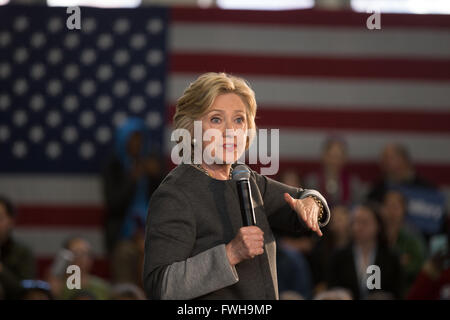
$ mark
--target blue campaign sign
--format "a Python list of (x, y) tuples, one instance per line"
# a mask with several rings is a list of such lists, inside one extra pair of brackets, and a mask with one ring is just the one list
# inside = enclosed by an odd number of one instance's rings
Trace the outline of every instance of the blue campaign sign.
[(414, 187), (400, 187), (399, 190), (404, 194), (408, 201), (408, 209), (406, 221), (411, 224), (426, 234), (433, 234), (438, 233), (441, 229), (444, 219), (446, 203), (444, 194), (432, 188)]

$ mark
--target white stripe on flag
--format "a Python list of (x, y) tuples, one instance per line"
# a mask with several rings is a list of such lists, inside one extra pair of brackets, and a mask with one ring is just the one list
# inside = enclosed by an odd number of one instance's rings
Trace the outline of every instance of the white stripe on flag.
[(92, 175), (48, 175), (2, 174), (0, 177), (0, 193), (11, 198), (13, 201), (22, 205), (29, 203), (34, 204), (71, 205), (102, 205), (101, 181), (98, 176)]
[[(262, 108), (266, 105), (273, 107), (292, 107), (307, 106), (349, 110), (409, 110), (431, 110), (450, 111), (450, 82), (375, 80), (365, 79), (349, 80), (349, 79), (272, 77), (268, 76), (244, 76), (255, 92), (258, 105)], [(168, 96), (169, 102), (173, 106), (188, 85), (200, 75), (175, 73), (169, 76)]]
[(333, 27), (329, 26), (321, 27), (289, 26), (238, 24), (185, 23), (177, 22), (172, 25), (169, 32), (169, 46), (172, 51), (186, 52), (219, 53), (295, 56), (301, 55), (324, 56), (368, 57), (404, 57), (415, 58), (448, 59), (450, 55), (450, 31), (439, 29), (402, 28), (386, 28), (379, 32), (371, 32), (365, 28), (365, 20), (361, 20), (361, 28), (349, 27)]

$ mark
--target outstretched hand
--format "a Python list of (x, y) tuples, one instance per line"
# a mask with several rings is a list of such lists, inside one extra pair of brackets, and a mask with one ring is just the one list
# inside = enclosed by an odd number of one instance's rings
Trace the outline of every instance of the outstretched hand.
[(320, 229), (318, 222), (318, 218), (320, 210), (319, 205), (311, 197), (307, 197), (303, 199), (295, 199), (291, 197), (287, 192), (284, 195), (286, 201), (291, 207), (305, 223), (309, 228), (315, 232), (320, 236), (323, 235)]

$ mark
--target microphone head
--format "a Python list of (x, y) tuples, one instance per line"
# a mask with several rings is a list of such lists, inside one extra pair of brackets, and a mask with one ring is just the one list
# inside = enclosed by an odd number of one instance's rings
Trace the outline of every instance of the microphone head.
[(250, 171), (247, 166), (241, 164), (234, 167), (234, 168), (232, 172), (232, 179), (235, 181), (249, 180), (250, 176)]

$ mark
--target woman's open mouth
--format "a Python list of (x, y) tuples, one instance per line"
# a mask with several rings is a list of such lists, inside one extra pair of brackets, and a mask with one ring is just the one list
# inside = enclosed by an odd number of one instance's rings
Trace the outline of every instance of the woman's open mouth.
[(237, 145), (233, 143), (226, 143), (228, 144), (223, 144), (223, 148), (228, 152), (234, 151), (236, 149)]

